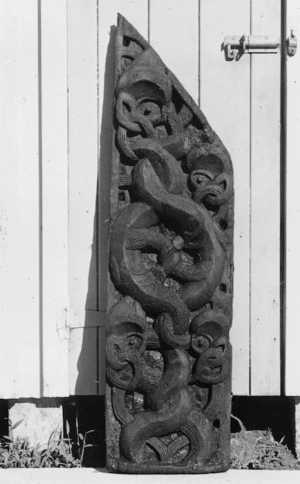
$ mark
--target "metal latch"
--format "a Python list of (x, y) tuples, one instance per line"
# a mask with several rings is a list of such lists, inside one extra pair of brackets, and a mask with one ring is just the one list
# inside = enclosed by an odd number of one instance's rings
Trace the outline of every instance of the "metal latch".
[(291, 30), (291, 33), (287, 40), (287, 53), (289, 56), (293, 56), (296, 54), (297, 48), (297, 39), (295, 35), (294, 30)]
[(225, 52), (225, 56), (227, 60), (233, 60), (231, 59), (239, 60), (243, 54), (260, 53), (277, 53), (279, 48), (280, 43), (280, 39), (275, 36), (261, 35), (244, 35), (240, 37), (238, 36), (225, 36), (223, 46), (222, 46)]

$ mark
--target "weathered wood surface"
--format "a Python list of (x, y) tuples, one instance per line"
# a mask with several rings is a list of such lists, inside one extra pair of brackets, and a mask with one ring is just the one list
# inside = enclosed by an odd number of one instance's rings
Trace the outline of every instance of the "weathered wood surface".
[(153, 49), (126, 19), (119, 15), (116, 40), (115, 129), (112, 168), (110, 227), (110, 283), (108, 287), (108, 311), (106, 331), (106, 373), (107, 377), (106, 406), (107, 465), (112, 470), (133, 473), (201, 473), (223, 471), (229, 468), (231, 379), (231, 348), (229, 337), (232, 315), (233, 245), (233, 173), (229, 154), (209, 125), (197, 105)]

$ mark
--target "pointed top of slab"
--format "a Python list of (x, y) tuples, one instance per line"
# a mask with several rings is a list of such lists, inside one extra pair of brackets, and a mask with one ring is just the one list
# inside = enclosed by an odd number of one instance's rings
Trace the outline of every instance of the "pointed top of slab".
[(144, 38), (136, 29), (124, 16), (119, 13), (118, 14), (118, 30), (122, 32), (123, 37), (127, 37), (135, 41), (141, 45), (144, 49), (145, 49), (151, 46), (150, 45)]
[(184, 101), (194, 113), (198, 120), (200, 121), (202, 128), (206, 133), (209, 139), (212, 135), (212, 131), (204, 115), (197, 104), (185, 89), (174, 74), (168, 68), (154, 49), (128, 20), (118, 12), (118, 25), (116, 41), (116, 84), (120, 77), (129, 65), (138, 58), (143, 51), (149, 51), (149, 55), (147, 55), (147, 62), (163, 69), (170, 82), (172, 83), (173, 87), (179, 94)]

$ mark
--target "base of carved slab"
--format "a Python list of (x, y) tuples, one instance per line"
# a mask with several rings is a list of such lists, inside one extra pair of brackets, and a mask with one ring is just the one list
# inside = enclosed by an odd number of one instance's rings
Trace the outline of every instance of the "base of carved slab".
[(148, 467), (141, 470), (140, 466), (136, 465), (132, 465), (125, 462), (124, 463), (120, 462), (117, 469), (114, 471), (121, 472), (132, 474), (202, 474), (215, 473), (226, 472), (229, 468), (230, 462), (227, 460), (224, 464), (201, 466), (195, 465), (191, 467), (186, 468), (182, 467), (177, 467), (165, 465), (158, 467), (153, 465)]
[[(121, 455), (122, 450), (119, 444), (119, 436), (123, 427), (115, 417), (111, 388), (107, 385), (106, 402), (106, 423), (107, 469), (112, 472), (134, 474), (196, 474), (219, 473), (227, 471), (230, 467), (230, 431), (231, 397), (229, 391), (224, 397), (222, 410), (219, 414), (219, 419), (213, 420), (205, 417), (201, 411), (193, 410), (189, 417), (190, 423), (194, 424), (194, 430), (204, 437), (202, 447), (197, 449), (197, 442), (190, 436), (190, 440), (179, 431), (159, 439), (155, 438), (149, 439), (140, 447), (141, 462), (130, 462)], [(141, 395), (136, 395), (137, 402)]]

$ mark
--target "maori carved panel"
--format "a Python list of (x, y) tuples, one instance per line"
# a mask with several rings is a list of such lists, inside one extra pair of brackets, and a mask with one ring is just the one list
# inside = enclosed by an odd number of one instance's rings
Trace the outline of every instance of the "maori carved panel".
[(119, 16), (116, 44), (115, 144), (112, 168), (110, 255), (110, 293), (107, 330), (107, 392), (106, 397), (107, 465), (110, 470), (133, 473), (202, 473), (223, 471), (229, 468), (231, 379), (231, 350), (229, 336), (232, 314), (233, 175), (229, 154), (198, 107), (150, 46), (123, 17)]

